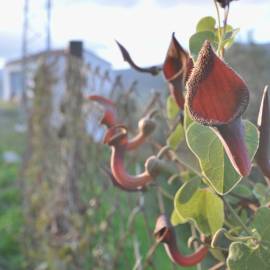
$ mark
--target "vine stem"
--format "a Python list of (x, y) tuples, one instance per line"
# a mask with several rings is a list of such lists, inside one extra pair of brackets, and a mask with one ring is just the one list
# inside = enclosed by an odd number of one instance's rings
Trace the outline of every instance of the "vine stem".
[(187, 168), (193, 171), (196, 175), (200, 177), (204, 177), (203, 175), (189, 164), (179, 158), (179, 157), (171, 147), (167, 145), (163, 146), (165, 147), (162, 147), (156, 156), (157, 158), (161, 158), (167, 153), (169, 153), (172, 161), (175, 161)]
[(218, 31), (219, 40), (218, 49), (218, 53), (220, 56), (220, 53), (222, 42), (221, 24), (221, 19), (219, 10), (218, 5), (216, 0), (213, 0), (214, 2), (217, 14), (218, 22), (218, 28), (219, 26)]
[(230, 4), (228, 4), (228, 7), (227, 5), (224, 11), (224, 23), (223, 21), (224, 25), (223, 36), (226, 32), (227, 24), (230, 7)]
[(159, 151), (156, 156), (158, 158), (162, 158), (170, 149), (171, 151), (171, 147), (167, 145), (166, 145), (162, 147)]
[(247, 232), (248, 235), (252, 236), (253, 234), (249, 228), (243, 223), (241, 219), (229, 203), (224, 197), (223, 199), (224, 203), (233, 216), (241, 226), (245, 232)]
[(173, 152), (174, 154), (173, 159), (179, 163), (180, 164), (194, 172), (197, 176), (204, 178), (204, 177), (201, 173), (186, 162), (181, 159)]
[[(197, 235), (195, 227), (192, 223), (190, 227), (191, 227), (191, 229), (192, 237), (195, 238), (197, 238)], [(195, 240), (194, 245), (195, 250), (197, 250), (199, 248), (198, 241), (197, 243)], [(197, 266), (197, 270), (202, 270), (202, 266), (201, 263), (198, 263)]]

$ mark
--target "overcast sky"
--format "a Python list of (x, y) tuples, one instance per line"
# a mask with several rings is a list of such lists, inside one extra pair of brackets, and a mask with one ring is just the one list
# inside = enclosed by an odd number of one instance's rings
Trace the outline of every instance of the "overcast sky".
[[(126, 46), (134, 58), (139, 64), (148, 65), (159, 63), (163, 61), (170, 39), (172, 32), (176, 32), (177, 39), (187, 48), (189, 36), (194, 33), (196, 23), (201, 17), (209, 15), (216, 16), (213, 0), (52, 0), (53, 4), (52, 15), (52, 44), (54, 48), (65, 47), (69, 39), (82, 39), (85, 43), (85, 47), (90, 49), (112, 63), (115, 68), (124, 68), (129, 67), (122, 60), (114, 41), (116, 39)], [(239, 39), (245, 41), (249, 30), (253, 30), (256, 42), (270, 42), (270, 0), (240, 0), (232, 2), (229, 23), (236, 27), (240, 27), (241, 31)], [(23, 15), (23, 0), (9, 0), (3, 1), (0, 12), (0, 38), (1, 42), (0, 51), (0, 60), (4, 58), (9, 59), (20, 56)], [(41, 49), (45, 47), (44, 36), (46, 19), (44, 8), (46, 0), (29, 0), (31, 5), (30, 24), (32, 28), (30, 50)]]

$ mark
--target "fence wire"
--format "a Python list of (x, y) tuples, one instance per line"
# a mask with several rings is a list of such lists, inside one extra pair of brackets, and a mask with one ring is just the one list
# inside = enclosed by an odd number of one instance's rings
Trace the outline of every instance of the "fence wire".
[[(85, 80), (85, 72), (93, 72), (82, 70), (81, 60), (70, 58), (65, 71), (65, 93), (56, 111), (61, 114), (62, 121), (59, 125), (51, 124), (51, 118), (55, 111), (53, 99), (55, 90), (53, 86), (54, 81), (64, 78), (53, 78), (54, 73), (51, 65), (44, 62), (37, 71), (34, 80), (34, 95), (28, 120), (29, 134), (27, 150), (24, 159), (21, 178), (24, 200), (24, 210), (26, 225), (22, 241), (25, 247), (24, 251), (27, 258), (27, 269), (77, 269), (106, 270), (123, 269), (127, 270), (160, 269), (176, 269), (167, 258), (162, 249), (158, 248), (152, 233), (156, 217), (165, 210), (166, 206), (172, 204), (169, 198), (162, 193), (158, 183), (150, 187), (145, 191), (133, 193), (122, 191), (113, 185), (108, 174), (104, 173), (104, 168), (109, 167), (110, 150), (100, 142), (95, 142), (94, 135), (100, 128), (98, 122), (91, 128), (92, 133), (87, 132), (86, 125), (86, 119), (97, 112), (97, 105), (85, 101), (82, 90), (87, 84)], [(119, 118), (135, 133), (138, 120), (156, 106), (160, 109), (161, 103), (160, 94), (156, 93), (149, 95), (149, 102), (141, 107), (136, 98), (136, 83), (131, 84), (127, 90), (123, 85), (121, 77), (111, 79), (108, 74), (99, 74), (96, 70), (92, 77), (96, 85), (99, 79), (101, 87), (105, 85), (106, 81), (111, 84), (110, 96), (117, 104)], [(132, 154), (127, 159), (127, 166), (131, 172), (135, 173), (141, 169), (145, 158), (153, 150), (153, 141), (139, 153)]]

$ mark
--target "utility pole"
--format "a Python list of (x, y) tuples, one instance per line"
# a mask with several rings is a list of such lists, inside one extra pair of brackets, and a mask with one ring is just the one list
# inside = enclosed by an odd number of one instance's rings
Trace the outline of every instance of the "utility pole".
[(24, 5), (24, 16), (23, 27), (22, 46), (22, 105), (24, 109), (26, 109), (27, 103), (26, 90), (27, 92), (27, 66), (28, 46), (28, 42), (29, 22), (28, 15), (29, 17), (29, 0), (25, 0)]
[(51, 11), (52, 5), (51, 0), (47, 0), (47, 48), (46, 48), (48, 52), (51, 50)]
[[(29, 88), (30, 71), (29, 62), (29, 56), (34, 53), (42, 51), (47, 51), (48, 53), (51, 49), (51, 18), (52, 0), (42, 0), (38, 1), (34, 0), (24, 0), (24, 6), (23, 10), (24, 16), (23, 22), (22, 41), (22, 104), (25, 109), (27, 109), (27, 92)], [(44, 27), (41, 27), (43, 23)]]

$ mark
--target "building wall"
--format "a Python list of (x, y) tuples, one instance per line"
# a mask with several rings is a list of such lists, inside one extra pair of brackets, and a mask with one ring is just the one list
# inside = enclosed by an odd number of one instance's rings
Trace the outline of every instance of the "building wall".
[[(12, 96), (12, 93), (15, 92), (12, 88), (13, 83), (11, 83), (12, 75), (13, 73), (21, 74), (22, 68), (20, 63), (12, 65), (6, 65), (3, 70), (3, 94), (2, 99), (6, 101), (11, 100)], [(21, 91), (20, 92), (17, 88), (17, 93), (20, 93)]]
[[(85, 65), (83, 69), (85, 72), (86, 83), (84, 89), (82, 89), (84, 96), (95, 94), (101, 95), (109, 97), (111, 92), (114, 79), (110, 77), (112, 73), (111, 70), (111, 64), (101, 59), (90, 52), (84, 52), (84, 61)], [(63, 52), (62, 54), (57, 56), (53, 55), (48, 59), (49, 63), (53, 62), (52, 68), (55, 81), (52, 91), (52, 108), (53, 108), (51, 120), (51, 125), (58, 129), (62, 126), (64, 119), (61, 110), (61, 103), (63, 102), (66, 91), (65, 78), (65, 73), (67, 62), (67, 55)], [(22, 61), (16, 61), (5, 66), (3, 70), (3, 94), (2, 99), (9, 101), (12, 99), (20, 100), (23, 91), (22, 78)], [(102, 140), (105, 130), (99, 124), (100, 115), (98, 115), (94, 104), (91, 104), (91, 111), (86, 118), (85, 127), (89, 135), (96, 141)], [(34, 93), (30, 90), (33, 86), (33, 78), (38, 66), (45, 57), (41, 56), (39, 57), (32, 57), (27, 65), (29, 69), (28, 76), (26, 79), (27, 83), (27, 95), (30, 99)]]
[[(109, 74), (111, 70), (111, 64), (92, 53), (87, 51), (85, 51), (83, 56), (86, 67), (86, 80), (87, 84), (84, 90), (85, 94), (96, 93), (103, 95), (108, 96), (110, 91), (110, 84), (109, 80), (104, 80), (104, 76), (107, 72)], [(2, 94), (0, 98), (6, 101), (8, 101), (13, 98), (20, 99), (22, 94), (23, 87), (22, 82), (22, 61), (17, 61), (12, 63), (8, 63), (4, 66), (3, 73), (3, 89)], [(42, 58), (42, 56), (33, 58), (28, 62), (29, 72), (28, 71), (27, 85), (31, 85), (31, 80), (39, 62)], [(56, 74), (61, 81), (63, 77), (65, 65), (64, 61), (65, 55), (64, 50), (62, 55), (57, 56), (57, 69)], [(57, 103), (62, 94), (64, 85), (58, 79), (57, 86), (59, 88), (55, 96), (55, 102)], [(20, 80), (21, 82), (21, 88), (20, 85)]]
[(86, 67), (86, 83), (85, 94), (89, 95), (90, 94), (97, 94), (109, 97), (111, 89), (112, 83), (113, 83), (112, 72), (111, 73), (112, 68), (111, 64), (103, 60), (92, 53), (90, 52), (85, 52), (84, 55), (84, 60)]

